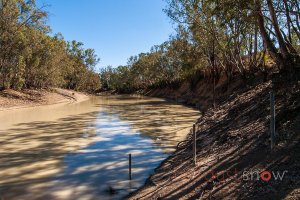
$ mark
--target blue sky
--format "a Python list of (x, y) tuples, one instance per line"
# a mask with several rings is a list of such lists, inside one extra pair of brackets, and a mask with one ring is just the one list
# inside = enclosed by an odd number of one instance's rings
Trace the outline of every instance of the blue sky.
[(49, 13), (49, 18), (48, 23), (51, 27), (54, 33), (62, 32), (66, 40), (75, 40), (83, 42), (86, 48), (94, 48), (101, 60), (98, 68), (109, 65), (116, 66), (126, 64), (129, 57), (140, 53), (149, 51), (152, 46), (168, 40), (170, 34), (174, 33), (170, 20), (162, 10), (166, 5), (165, 1), (161, 0), (37, 0), (39, 6), (43, 4), (49, 5), (46, 9)]

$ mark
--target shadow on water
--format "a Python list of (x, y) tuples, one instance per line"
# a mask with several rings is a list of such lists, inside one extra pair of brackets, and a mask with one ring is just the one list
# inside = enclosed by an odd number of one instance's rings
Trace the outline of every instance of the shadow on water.
[[(176, 144), (186, 136), (192, 124), (199, 115), (197, 111), (179, 105), (166, 102), (159, 99), (115, 96), (116, 97), (99, 97), (77, 105), (70, 105), (43, 109), (37, 108), (15, 113), (9, 117), (10, 113), (0, 114), (0, 195), (6, 199), (100, 199), (118, 199), (127, 194), (132, 190), (142, 185), (154, 168), (173, 151)], [(133, 181), (128, 181), (128, 153), (133, 154)], [(15, 124), (4, 124), (10, 117)], [(116, 193), (113, 197), (110, 193)]]

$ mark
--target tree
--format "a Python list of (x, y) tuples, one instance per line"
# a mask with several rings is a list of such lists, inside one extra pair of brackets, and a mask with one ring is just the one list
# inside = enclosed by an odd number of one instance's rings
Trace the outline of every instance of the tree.
[(47, 15), (41, 8), (37, 8), (36, 4), (34, 0), (24, 1), (26, 0), (1, 0), (0, 7), (0, 89), (13, 88), (13, 89), (34, 88), (63, 87), (91, 92), (99, 89), (100, 85), (100, 77), (95, 68), (99, 60), (93, 49), (84, 49), (82, 43), (74, 41), (70, 43), (66, 42), (61, 34), (57, 34), (53, 36), (49, 36), (50, 29), (45, 22)]

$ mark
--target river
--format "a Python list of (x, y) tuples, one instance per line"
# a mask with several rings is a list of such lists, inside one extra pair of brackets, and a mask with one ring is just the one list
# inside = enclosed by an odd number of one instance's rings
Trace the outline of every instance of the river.
[[(191, 108), (178, 104), (155, 98), (120, 95), (116, 96), (95, 97), (83, 102), (64, 105), (55, 105), (4, 111), (0, 111), (0, 198), (7, 200), (62, 199), (72, 200), (77, 199), (87, 200), (100, 199), (120, 199), (132, 191), (143, 185), (145, 181), (157, 166), (174, 151), (177, 143), (185, 138), (193, 124), (199, 116), (199, 112)], [(128, 180), (128, 154), (132, 154), (132, 181)]]

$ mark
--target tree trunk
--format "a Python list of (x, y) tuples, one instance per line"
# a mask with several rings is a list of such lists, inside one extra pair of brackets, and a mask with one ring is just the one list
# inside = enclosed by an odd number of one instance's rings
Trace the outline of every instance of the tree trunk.
[(289, 33), (288, 31), (289, 36), (288, 34), (288, 36), (290, 41), (289, 41), (292, 45), (292, 40), (290, 31), (291, 27), (292, 27), (298, 38), (300, 41), (300, 34), (296, 27), (294, 25), (291, 18), (290, 14), (290, 10), (288, 6), (287, 0), (283, 0), (284, 2), (285, 9), (287, 21)]
[(290, 12), (288, 6), (287, 0), (283, 0), (284, 2), (285, 9), (286, 15), (287, 20), (286, 18), (288, 29), (288, 38), (290, 43), (292, 43), (291, 30), (291, 20), (289, 12)]
[(258, 45), (258, 27), (256, 22), (255, 27), (255, 34), (254, 38), (255, 36), (254, 41), (254, 63), (256, 67), (257, 65), (257, 59)]
[(267, 0), (267, 2), (268, 6), (272, 21), (272, 23), (274, 27), (275, 32), (280, 48), (282, 54), (284, 59), (288, 59), (289, 57), (289, 53), (283, 37), (280, 30), (277, 18), (273, 4), (272, 0)]
[(271, 40), (266, 30), (265, 26), (264, 17), (262, 12), (261, 7), (259, 0), (256, 0), (256, 13), (259, 30), (266, 48), (268, 51), (271, 57), (276, 63), (279, 67), (280, 68), (282, 68), (284, 65), (284, 61), (282, 56), (278, 53), (276, 48), (272, 41)]

